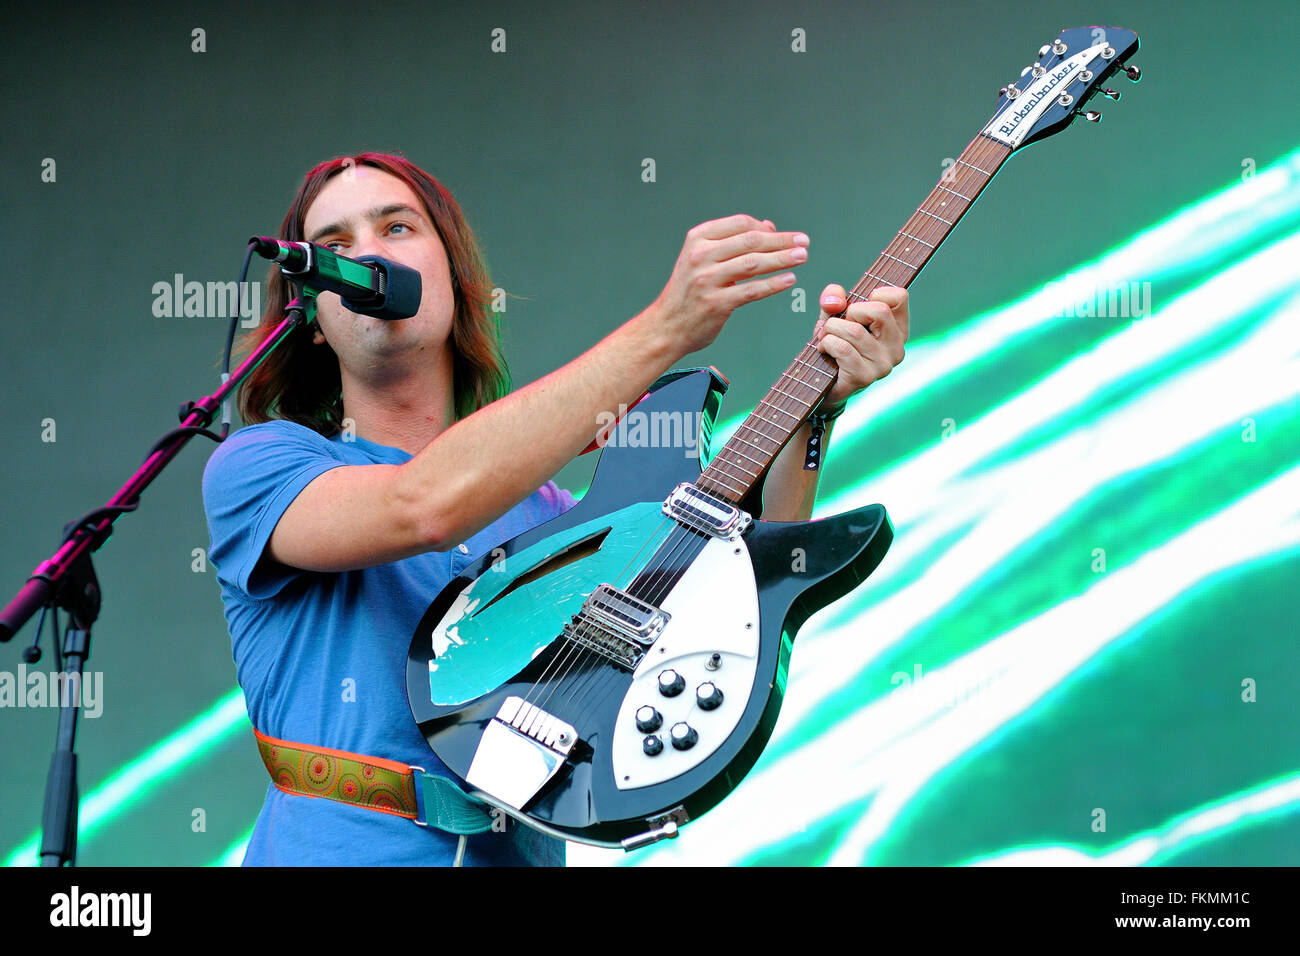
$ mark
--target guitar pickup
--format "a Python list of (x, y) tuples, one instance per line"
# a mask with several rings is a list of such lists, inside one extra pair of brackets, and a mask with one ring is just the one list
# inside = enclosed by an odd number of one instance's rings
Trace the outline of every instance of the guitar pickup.
[(685, 482), (678, 485), (670, 494), (663, 504), (663, 513), (688, 528), (719, 538), (729, 538), (745, 532), (752, 522), (751, 516), (746, 512), (718, 498), (708, 494), (689, 482)]
[(581, 616), (617, 634), (644, 646), (652, 645), (671, 616), (657, 607), (606, 584), (601, 584), (589, 596), (584, 606)]

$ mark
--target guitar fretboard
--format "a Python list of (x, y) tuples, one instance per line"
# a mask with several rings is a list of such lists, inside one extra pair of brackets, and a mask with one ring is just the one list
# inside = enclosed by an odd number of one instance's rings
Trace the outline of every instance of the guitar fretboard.
[[(751, 491), (781, 450), (829, 392), (838, 373), (834, 360), (817, 349), (818, 337), (809, 342), (695, 481), (697, 488), (736, 504)], [(908, 287), (1012, 152), (1011, 148), (982, 134), (976, 137), (946, 171), (934, 189), (848, 294), (849, 303), (866, 299), (879, 286)]]

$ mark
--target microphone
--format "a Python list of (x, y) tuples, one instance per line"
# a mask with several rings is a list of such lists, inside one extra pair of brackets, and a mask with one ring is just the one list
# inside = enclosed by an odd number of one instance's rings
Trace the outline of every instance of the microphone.
[(291, 242), (268, 237), (253, 236), (249, 241), (259, 256), (279, 263), (284, 277), (318, 292), (325, 291), (337, 293), (351, 311), (387, 320), (405, 319), (414, 315), (419, 309), (422, 291), (421, 276), (417, 271), (376, 256), (364, 256), (354, 260), (340, 256), (321, 246), (306, 242)]

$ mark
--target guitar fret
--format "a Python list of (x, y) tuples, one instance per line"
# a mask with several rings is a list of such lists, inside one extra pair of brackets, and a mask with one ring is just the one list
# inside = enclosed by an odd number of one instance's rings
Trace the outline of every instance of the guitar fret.
[(910, 270), (914, 271), (916, 267), (905, 261), (882, 251), (881, 255), (905, 266)]
[(972, 199), (956, 191), (941, 185), (937, 186), (937, 188), (948, 192), (964, 200), (965, 202), (970, 203)]
[(957, 163), (964, 165), (986, 176), (990, 175), (987, 171), (979, 167), (973, 165), (958, 158)]
[[(728, 463), (720, 457), (714, 460), (703, 474), (707, 476), (714, 476), (719, 479), (740, 482), (739, 477), (733, 474), (728, 474), (725, 469)], [(741, 482), (740, 487), (743, 493), (744, 486)]]
[(942, 222), (946, 225), (951, 227), (953, 223), (949, 220), (945, 219), (918, 207), (916, 211)]
[[(770, 442), (779, 446), (779, 441), (774, 437), (759, 430), (747, 422), (744, 426), (751, 434), (765, 439)], [(762, 455), (768, 455), (772, 453), (764, 449), (750, 441), (749, 444)], [(774, 427), (774, 423), (772, 423), (760, 418), (759, 420)]]
[(809, 410), (814, 406), (817, 399), (816, 394), (820, 389), (820, 385), (817, 381), (810, 379), (800, 379), (786, 372), (782, 376), (801, 388), (800, 394), (789, 393), (773, 388), (795, 402), (804, 410)]
[(765, 450), (746, 438), (742, 437), (741, 431), (746, 430), (755, 435), (766, 438), (771, 442), (776, 440), (758, 431), (745, 422), (733, 437), (733, 440), (741, 440), (748, 444), (761, 454), (766, 454)]
[[(758, 403), (760, 405), (767, 404), (768, 406), (797, 421), (799, 421), (800, 417), (764, 399)], [(780, 427), (774, 422), (767, 422), (775, 427)]]
[[(752, 478), (756, 478), (758, 473), (752, 472), (737, 462), (726, 462), (732, 467), (737, 468)], [(755, 464), (759, 464), (761, 469), (761, 463), (755, 461)], [(727, 453), (725, 448), (723, 454)], [(731, 452), (734, 453), (734, 448)], [(721, 453), (719, 457), (721, 459)]]
[(809, 404), (797, 396), (787, 392), (779, 388), (775, 385), (773, 385), (772, 390), (777, 392), (790, 398), (807, 408), (812, 408)]
[(928, 248), (933, 250), (937, 247), (916, 236), (906, 232), (900, 232), (901, 235), (920, 243)]
[[(802, 360), (797, 357), (796, 356), (795, 363), (805, 365), (806, 367), (811, 368), (819, 372), (824, 371), (817, 366), (816, 366)], [(856, 293), (850, 293), (850, 295), (856, 295)], [(862, 298), (861, 295), (857, 297)]]
[[(784, 379), (788, 379), (793, 385), (806, 387), (816, 390), (818, 387), (816, 383), (800, 377), (788, 369), (782, 373), (778, 380)], [(797, 356), (792, 364), (805, 364)], [(797, 399), (799, 400), (797, 396), (791, 395)], [(849, 295), (854, 294), (850, 291)]]
[[(763, 418), (763, 416), (758, 414), (758, 410), (763, 407), (763, 402), (760, 402), (754, 406), (754, 411), (751, 411), (749, 415), (751, 419), (757, 419), (765, 425), (771, 425), (772, 428), (780, 428), (780, 425), (769, 419)], [(758, 428), (751, 424), (750, 427), (760, 434), (764, 433), (758, 432)], [(776, 408), (776, 411), (780, 411), (780, 408)], [(775, 408), (777, 406), (771, 406)]]
[[(713, 475), (706, 472), (701, 475), (702, 478), (707, 478), (710, 482), (721, 485), (723, 482), (716, 480), (727, 476), (721, 474)], [(747, 490), (741, 486), (739, 489), (733, 489), (739, 492), (738, 499), (743, 497)], [(713, 471), (711, 465), (709, 471)]]
[(737, 448), (731, 448), (730, 451), (733, 454), (739, 455), (759, 466), (760, 470), (766, 466), (766, 463), (750, 457), (751, 456), (746, 455)]

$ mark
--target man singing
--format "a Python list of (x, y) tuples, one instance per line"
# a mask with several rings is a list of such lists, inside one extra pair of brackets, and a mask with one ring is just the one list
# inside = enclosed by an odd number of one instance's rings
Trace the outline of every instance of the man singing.
[[(467, 566), (507, 540), (566, 511), (574, 499), (548, 479), (586, 447), (620, 406), (631, 406), (660, 375), (714, 340), (735, 308), (792, 288), (794, 268), (808, 259), (808, 237), (740, 214), (691, 228), (665, 288), (654, 302), (570, 363), (512, 393), (489, 302), (491, 288), (472, 232), (455, 200), (435, 179), (400, 156), (367, 153), (323, 162), (307, 174), (281, 226), (280, 239), (319, 243), (345, 256), (378, 255), (419, 271), (424, 286), (420, 310), (408, 320), (386, 321), (353, 313), (333, 293), (319, 295), (317, 321), (274, 350), (238, 392), (244, 426), (217, 448), (204, 471), (204, 500), (239, 682), (272, 780), (244, 861), (250, 865), (563, 865), (564, 843), (517, 824), (466, 837), (412, 824), (404, 785), (412, 765), (449, 777), (413, 722), (405, 697), (405, 666), (410, 637), (432, 597)], [(838, 377), (822, 408), (835, 408), (900, 363), (908, 333), (907, 293), (883, 287), (848, 308), (845, 289), (832, 284), (823, 292), (820, 349), (838, 363)], [(765, 520), (798, 520), (811, 515), (818, 472), (802, 468), (807, 424), (773, 463), (765, 488)], [(275, 269), (262, 322), (241, 346), (246, 354), (278, 325), (290, 290)]]

